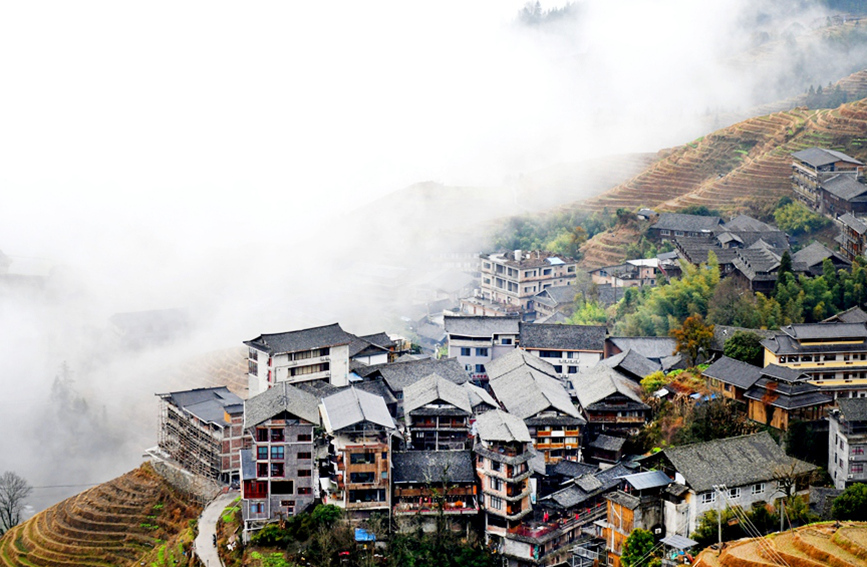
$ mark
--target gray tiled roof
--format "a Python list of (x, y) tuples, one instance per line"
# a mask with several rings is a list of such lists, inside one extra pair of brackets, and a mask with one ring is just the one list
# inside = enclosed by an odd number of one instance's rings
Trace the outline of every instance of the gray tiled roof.
[(369, 356), (379, 354), (386, 354), (389, 352), (388, 348), (374, 344), (360, 337), (353, 336), (348, 349), (348, 354), (350, 358), (357, 356), (363, 353), (365, 356)]
[(808, 164), (814, 167), (819, 167), (840, 161), (845, 161), (857, 165), (864, 165), (863, 163), (841, 152), (817, 147), (813, 147), (793, 153), (792, 157)]
[(359, 338), (363, 339), (375, 345), (389, 349), (395, 345), (394, 340), (393, 342), (386, 332), (380, 332), (373, 334), (360, 336)]
[(344, 330), (336, 323), (330, 325), (274, 334), (263, 334), (254, 339), (243, 342), (248, 346), (272, 354), (288, 353), (341, 345), (349, 345), (355, 337)]
[(498, 378), (523, 367), (528, 366), (553, 377), (557, 375), (552, 364), (541, 358), (524, 350), (516, 349), (504, 355), (494, 359), (486, 365), (486, 370), (490, 381)]
[(845, 213), (838, 218), (838, 221), (850, 228), (854, 230), (859, 234), (864, 235), (867, 231), (867, 224), (863, 220), (856, 217), (850, 213)]
[(243, 412), (244, 401), (224, 386), (209, 388), (201, 388), (164, 394), (158, 394), (158, 396), (175, 406), (195, 416), (205, 422), (220, 425), (226, 425), (225, 414), (239, 414)]
[(831, 258), (836, 256), (834, 252), (817, 241), (791, 255), (793, 266), (802, 265), (804, 269), (808, 269), (813, 266), (821, 265), (826, 258)]
[(847, 323), (867, 323), (867, 313), (859, 307), (855, 306), (826, 319), (827, 322), (836, 321)]
[(404, 391), (404, 413), (409, 414), (417, 409), (434, 402), (445, 402), (463, 411), (468, 415), (472, 414), (472, 408), (467, 390), (461, 386), (445, 379), (436, 374), (432, 374), (406, 387)]
[(861, 323), (839, 323), (833, 322), (830, 323), (794, 324), (780, 328), (785, 334), (797, 340), (818, 340), (863, 339), (867, 338), (867, 326)]
[(607, 330), (605, 326), (573, 325), (545, 324), (529, 324), (521, 323), (520, 328), (520, 344), (522, 348), (582, 351), (603, 351)]
[(319, 398), (307, 392), (293, 386), (286, 382), (280, 382), (267, 390), (247, 400), (244, 407), (244, 428), (253, 427), (272, 418), (284, 412), (288, 413), (315, 425), (319, 425)]
[(541, 292), (534, 296), (533, 300), (553, 307), (570, 304), (574, 301), (577, 294), (577, 287), (569, 285), (563, 285), (559, 286), (552, 286), (545, 289)]
[(527, 427), (522, 420), (512, 415), (501, 410), (492, 410), (479, 415), (476, 420), (474, 426), (480, 438), (488, 442), (495, 441), (516, 442), (530, 442), (531, 438)]
[(837, 405), (845, 420), (850, 422), (867, 421), (867, 398), (837, 398)]
[(418, 451), (396, 452), (392, 454), (392, 478), (394, 483), (432, 483), (437, 484), (443, 481), (447, 483), (471, 483), (475, 481), (472, 451)]
[(569, 318), (561, 311), (556, 311), (548, 316), (536, 319), (533, 323), (540, 324), (564, 324), (568, 322)]
[(441, 360), (431, 359), (411, 360), (404, 362), (397, 362), (386, 364), (375, 365), (356, 371), (368, 378), (379, 374), (385, 381), (394, 393), (402, 392), (408, 386), (434, 373), (457, 384), (463, 384), (469, 380), (469, 376), (456, 358), (440, 359)]
[(333, 432), (365, 421), (374, 424), (379, 425), (387, 429), (394, 429), (395, 425), (383, 399), (379, 396), (351, 387), (350, 388), (324, 398), (322, 401), (323, 419)]
[(490, 386), (495, 396), (509, 412), (522, 419), (532, 418), (542, 412), (554, 410), (581, 421), (579, 410), (574, 406), (564, 385), (560, 380), (538, 370), (527, 364), (494, 378), (489, 374)]
[(758, 381), (762, 374), (762, 369), (747, 363), (729, 357), (723, 356), (712, 364), (705, 370), (701, 373), (705, 376), (716, 379), (724, 383), (733, 385), (745, 390), (751, 387)]
[(661, 363), (653, 361), (628, 348), (626, 351), (602, 360), (601, 363), (625, 373), (633, 375), (639, 380), (653, 373), (662, 369)]
[(839, 174), (822, 181), (822, 187), (831, 194), (846, 201), (853, 202), (864, 202), (867, 191), (867, 185), (859, 182), (854, 174)]
[(444, 325), (446, 333), (450, 335), (454, 335), (491, 338), (495, 335), (508, 334), (517, 335), (519, 331), (519, 318), (511, 317), (477, 316), (444, 316)]
[(631, 350), (643, 356), (652, 360), (656, 360), (673, 355), (676, 349), (677, 344), (675, 339), (670, 337), (610, 337), (606, 340), (623, 352)]
[(724, 230), (728, 232), (774, 232), (779, 230), (779, 229), (752, 217), (745, 215), (740, 215), (737, 217), (724, 223)]
[(495, 409), (499, 407), (495, 399), (483, 388), (474, 385), (470, 382), (467, 382), (462, 385), (467, 391), (471, 406), (474, 408), (482, 404), (488, 405), (492, 408)]
[(602, 401), (613, 394), (620, 394), (639, 404), (643, 404), (640, 395), (640, 386), (613, 369), (601, 363), (573, 377), (573, 385), (579, 402), (583, 408)]
[(736, 250), (736, 255), (732, 262), (735, 268), (751, 281), (776, 280), (777, 276), (776, 271), (780, 264), (780, 256), (776, 253), (765, 247), (757, 247), (753, 248), (741, 249)]
[(815, 470), (816, 466), (787, 456), (766, 431), (751, 435), (729, 438), (664, 449), (664, 455), (684, 478), (688, 486), (698, 493), (712, 490), (713, 486), (723, 484), (731, 488), (773, 480), (775, 472), (779, 470), (790, 471), (794, 462), (796, 474)]
[(588, 463), (578, 462), (566, 460), (560, 460), (552, 469), (554, 474), (560, 475), (566, 477), (575, 478), (588, 473), (595, 473), (599, 471), (599, 467)]
[(722, 266), (732, 263), (736, 255), (734, 248), (722, 248), (712, 239), (697, 237), (679, 237), (674, 240), (677, 247), (678, 256), (683, 258), (687, 262), (696, 265), (707, 262), (710, 250), (716, 255), (718, 264)]
[[(605, 470), (599, 470), (591, 475), (585, 474), (576, 478), (575, 482), (570, 482), (568, 486), (541, 499), (542, 502), (548, 502), (567, 510), (578, 506), (591, 499), (615, 488), (620, 484), (620, 478), (631, 472), (620, 463)], [(588, 491), (582, 488), (580, 483), (588, 487), (598, 486)], [(584, 480), (588, 476), (593, 476), (596, 482)]]
[(590, 447), (615, 452), (620, 451), (625, 443), (626, 439), (619, 437), (610, 436), (605, 434), (599, 434), (595, 440), (589, 444)]
[(658, 218), (657, 222), (653, 224), (651, 228), (665, 230), (677, 230), (687, 232), (692, 232), (711, 231), (719, 225), (722, 221), (720, 217), (708, 216), (692, 215), (676, 213), (661, 213)]

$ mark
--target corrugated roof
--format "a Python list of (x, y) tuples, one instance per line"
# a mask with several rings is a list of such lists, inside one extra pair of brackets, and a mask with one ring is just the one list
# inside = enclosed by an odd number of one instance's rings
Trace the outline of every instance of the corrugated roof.
[(350, 388), (327, 397), (322, 400), (323, 416), (326, 423), (332, 432), (366, 421), (370, 423), (379, 425), (387, 429), (395, 429), (395, 424), (382, 397), (364, 391), (351, 386)]
[(673, 482), (663, 471), (656, 470), (627, 475), (623, 479), (637, 490), (642, 490), (667, 486)]
[(480, 438), (487, 442), (493, 441), (518, 442), (530, 442), (531, 438), (526, 425), (518, 418), (501, 410), (492, 410), (480, 415), (476, 420), (475, 425), (476, 430)]

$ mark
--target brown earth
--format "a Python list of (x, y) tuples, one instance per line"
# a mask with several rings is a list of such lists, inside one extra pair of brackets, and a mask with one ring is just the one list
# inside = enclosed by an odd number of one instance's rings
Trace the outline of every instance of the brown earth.
[(94, 487), (42, 511), (0, 537), (0, 566), (8, 567), (27, 566), (63, 566), (189, 565), (191, 558), (189, 521), (199, 516), (200, 508), (173, 489), (146, 464), (139, 468), (113, 480)]
[(696, 559), (694, 567), (768, 567), (777, 566), (800, 567), (867, 567), (867, 523), (844, 522), (839, 524), (831, 523), (812, 524), (791, 531), (778, 533), (762, 538), (741, 540), (725, 544), (725, 548), (721, 551), (709, 548), (701, 552)]

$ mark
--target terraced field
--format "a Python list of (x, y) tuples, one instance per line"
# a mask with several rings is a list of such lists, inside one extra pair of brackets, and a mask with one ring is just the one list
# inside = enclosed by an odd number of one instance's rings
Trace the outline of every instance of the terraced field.
[(867, 523), (846, 522), (841, 524), (827, 523), (804, 526), (793, 531), (777, 533), (760, 539), (747, 539), (727, 544), (722, 551), (707, 549), (700, 553), (695, 563), (695, 567), (772, 567), (777, 566), (800, 567), (867, 567)]
[(0, 566), (10, 567), (27, 566), (111, 566), (136, 565), (155, 554), (155, 549), (168, 541), (173, 546), (172, 540), (186, 527), (188, 520), (198, 517), (200, 510), (187, 502), (147, 467), (143, 466), (114, 480), (97, 486), (48, 508), (6, 533), (0, 540)]

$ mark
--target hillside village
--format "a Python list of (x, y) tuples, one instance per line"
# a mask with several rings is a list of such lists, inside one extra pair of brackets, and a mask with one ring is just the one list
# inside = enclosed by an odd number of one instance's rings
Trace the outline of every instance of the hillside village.
[[(644, 208), (628, 216), (662, 252), (584, 272), (578, 259), (542, 249), (483, 253), (469, 271), (477, 279), (446, 307), (417, 321), (409, 337), (390, 334), (355, 335), (336, 324), (260, 335), (247, 341), (247, 399), (223, 387), (160, 393), (160, 443), (147, 452), (156, 464), (179, 467), (214, 484), (239, 488), (242, 525), (238, 538), (246, 544), (265, 526), (308, 512), (316, 505), (334, 505), (367, 537), (388, 541), (391, 533), (441, 530), (443, 520), (456, 533), (475, 533), (503, 563), (516, 567), (544, 565), (621, 565), (627, 539), (636, 528), (650, 531), (665, 565), (688, 564), (707, 541), (694, 539), (712, 513), (729, 508), (747, 511), (786, 501), (810, 507), (795, 523), (829, 517), (830, 502), (847, 487), (867, 480), (864, 468), (867, 422), (867, 327), (862, 250), (867, 241), (867, 188), (862, 175), (864, 163), (836, 150), (811, 148), (791, 154), (792, 196), (781, 205), (826, 218), (839, 228), (835, 247), (798, 238), (754, 217), (660, 212)], [(619, 334), (623, 304), (649, 302), (653, 294), (698, 277), (713, 282), (702, 307), (669, 313), (664, 333)], [(701, 320), (724, 285), (736, 286), (737, 294), (779, 301), (776, 326), (710, 325)], [(700, 438), (649, 436), (674, 408), (689, 417), (714, 407), (739, 426)], [(825, 306), (805, 311), (804, 289), (821, 279)], [(593, 302), (605, 314), (597, 324), (576, 324), (575, 316)], [(797, 311), (785, 298), (786, 286), (800, 286)], [(686, 339), (688, 321), (697, 317), (701, 333)]]

